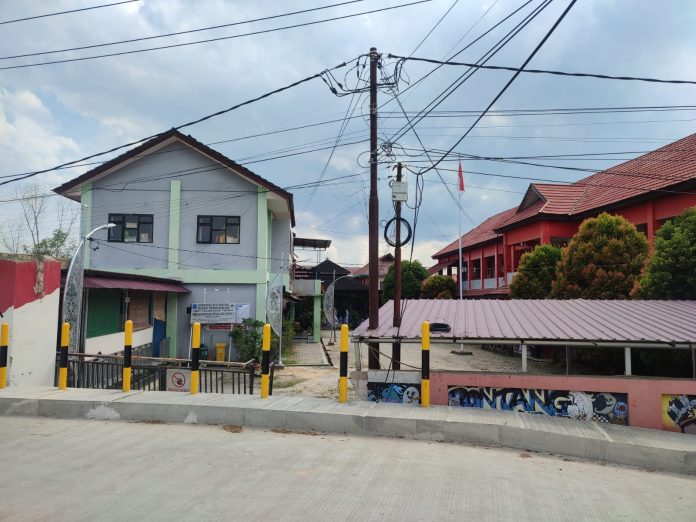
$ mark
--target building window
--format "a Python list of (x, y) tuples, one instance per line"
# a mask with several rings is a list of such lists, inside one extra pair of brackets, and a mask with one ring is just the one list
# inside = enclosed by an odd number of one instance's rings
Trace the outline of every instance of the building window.
[(635, 225), (638, 232), (640, 232), (647, 236), (647, 223), (643, 223), (641, 224), (637, 224)]
[(197, 227), (197, 243), (228, 244), (240, 244), (240, 216), (198, 216)]
[(129, 214), (109, 214), (109, 222), (117, 225), (110, 229), (108, 235), (108, 241), (113, 242), (146, 243), (153, 243), (153, 215)]

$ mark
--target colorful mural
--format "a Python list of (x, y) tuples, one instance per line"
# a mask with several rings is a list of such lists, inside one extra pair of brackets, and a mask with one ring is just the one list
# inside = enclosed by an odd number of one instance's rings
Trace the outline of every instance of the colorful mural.
[(673, 431), (691, 434), (696, 434), (696, 395), (662, 395), (662, 426), (664, 430)]
[(477, 387), (448, 387), (448, 401), (450, 406), (517, 411), (563, 417), (568, 417), (580, 420), (626, 425), (628, 421), (628, 405), (627, 394), (623, 393), (568, 391), (533, 389)]
[(404, 403), (402, 404), (419, 404), (420, 400), (420, 384), (385, 383), (377, 382), (368, 382), (367, 386), (368, 390), (368, 400), (375, 402)]

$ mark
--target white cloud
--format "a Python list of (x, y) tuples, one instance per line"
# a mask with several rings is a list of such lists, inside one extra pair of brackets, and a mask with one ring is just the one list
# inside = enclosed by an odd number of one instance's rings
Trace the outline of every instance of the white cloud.
[(52, 166), (78, 154), (81, 147), (71, 138), (60, 134), (56, 120), (38, 96), (32, 91), (25, 89), (12, 90), (0, 88), (0, 158), (2, 174), (8, 174), (36, 170)]

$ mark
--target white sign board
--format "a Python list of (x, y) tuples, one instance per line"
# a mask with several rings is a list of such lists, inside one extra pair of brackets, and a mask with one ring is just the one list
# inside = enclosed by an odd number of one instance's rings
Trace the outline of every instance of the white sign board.
[(242, 323), (243, 320), (250, 318), (250, 303), (238, 303), (235, 308), (236, 316), (236, 323)]
[(190, 392), (190, 370), (186, 369), (167, 369), (166, 384), (166, 391), (185, 392)]
[(194, 303), (191, 307), (191, 323), (198, 322), (202, 324), (229, 324), (237, 322), (235, 315), (235, 303)]

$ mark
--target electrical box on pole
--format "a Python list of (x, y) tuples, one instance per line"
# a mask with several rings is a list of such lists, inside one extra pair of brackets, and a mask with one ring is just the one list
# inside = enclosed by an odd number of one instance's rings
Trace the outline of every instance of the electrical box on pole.
[(408, 199), (408, 183), (406, 182), (394, 181), (391, 186), (392, 192), (392, 202), (406, 202)]

